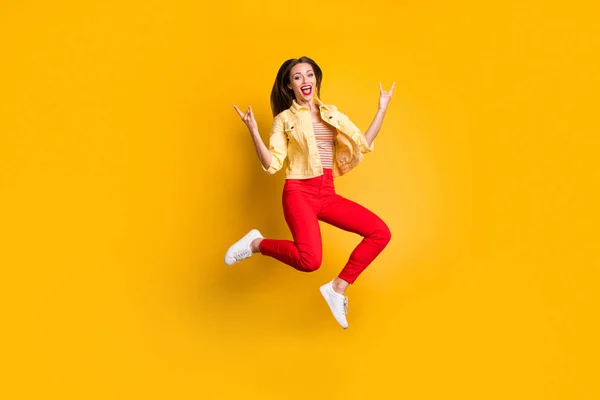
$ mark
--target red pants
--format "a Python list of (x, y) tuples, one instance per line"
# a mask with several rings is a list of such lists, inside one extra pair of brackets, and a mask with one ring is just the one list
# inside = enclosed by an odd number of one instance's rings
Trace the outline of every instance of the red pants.
[(379, 254), (386, 246), (392, 236), (386, 224), (376, 215), (362, 206), (336, 194), (331, 169), (324, 169), (324, 175), (308, 179), (289, 179), (285, 182), (282, 201), (285, 219), (291, 231), (294, 241), (265, 239), (260, 244), (259, 249), (262, 254), (272, 257), (301, 271), (310, 272), (318, 269), (322, 261), (322, 244), (319, 220), (350, 232), (356, 233), (364, 237), (354, 250), (338, 277), (352, 284), (362, 272)]

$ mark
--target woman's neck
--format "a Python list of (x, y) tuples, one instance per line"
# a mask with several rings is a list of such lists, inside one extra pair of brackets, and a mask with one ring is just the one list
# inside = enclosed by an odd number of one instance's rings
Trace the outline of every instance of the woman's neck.
[(307, 108), (312, 111), (313, 109), (314, 111), (315, 105), (314, 97), (309, 100), (310, 101), (305, 101), (297, 99), (296, 98), (296, 103), (297, 101), (298, 105), (307, 107)]

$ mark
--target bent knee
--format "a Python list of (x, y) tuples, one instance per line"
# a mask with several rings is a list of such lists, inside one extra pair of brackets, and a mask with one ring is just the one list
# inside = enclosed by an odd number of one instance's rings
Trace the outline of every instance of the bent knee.
[(315, 257), (301, 257), (299, 261), (299, 263), (302, 269), (306, 272), (311, 272), (315, 271), (319, 269), (322, 263), (322, 262), (321, 258)]
[(382, 222), (375, 230), (373, 233), (372, 237), (380, 242), (385, 246), (391, 239), (392, 234), (389, 228), (386, 224)]

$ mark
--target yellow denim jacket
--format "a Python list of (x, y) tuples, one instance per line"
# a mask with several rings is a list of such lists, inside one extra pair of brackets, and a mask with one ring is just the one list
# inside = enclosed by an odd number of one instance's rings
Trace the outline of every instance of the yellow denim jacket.
[[(267, 169), (263, 168), (268, 174), (273, 174), (283, 167), (284, 162), (287, 157), (286, 179), (304, 179), (323, 175), (323, 170), (312, 125), (311, 113), (307, 107), (301, 106), (294, 100), (290, 108), (280, 113), (274, 118), (270, 136), (269, 150), (272, 157), (271, 165)], [(325, 105), (315, 96), (315, 104), (319, 106), (321, 118), (336, 129), (333, 163), (333, 177), (338, 177), (344, 175), (364, 160), (363, 154), (374, 150), (374, 142), (368, 146), (365, 136), (350, 120), (333, 105)]]

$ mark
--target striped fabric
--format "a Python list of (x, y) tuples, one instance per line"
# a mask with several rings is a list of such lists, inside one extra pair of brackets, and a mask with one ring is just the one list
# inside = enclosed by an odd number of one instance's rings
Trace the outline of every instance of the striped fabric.
[(319, 121), (312, 123), (318, 150), (323, 168), (333, 168), (334, 139), (336, 132), (332, 126), (319, 119)]

